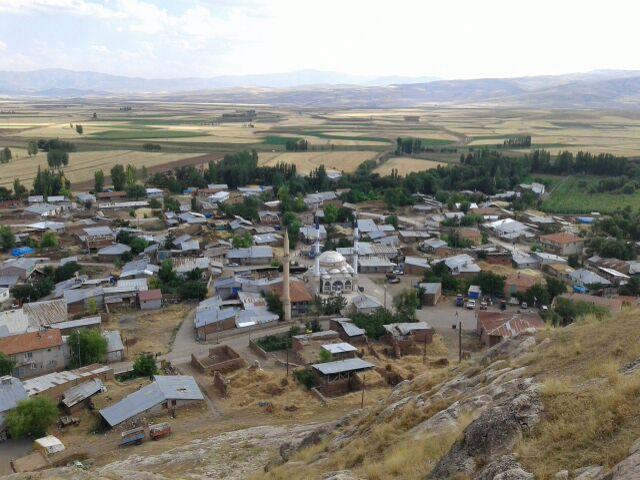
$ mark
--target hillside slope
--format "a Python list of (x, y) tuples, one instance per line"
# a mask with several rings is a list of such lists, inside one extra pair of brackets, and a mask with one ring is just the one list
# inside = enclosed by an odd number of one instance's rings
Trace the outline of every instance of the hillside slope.
[(602, 322), (589, 317), (567, 328), (527, 333), (494, 347), (478, 358), (448, 370), (425, 374), (399, 384), (385, 400), (363, 411), (356, 411), (341, 420), (327, 424), (251, 428), (194, 440), (158, 455), (136, 456), (89, 471), (67, 468), (9, 477), (17, 480), (49, 478), (88, 479), (248, 478), (259, 479), (433, 479), (524, 480), (534, 479), (625, 480), (640, 479), (640, 344), (636, 338), (640, 327), (640, 309), (631, 309)]

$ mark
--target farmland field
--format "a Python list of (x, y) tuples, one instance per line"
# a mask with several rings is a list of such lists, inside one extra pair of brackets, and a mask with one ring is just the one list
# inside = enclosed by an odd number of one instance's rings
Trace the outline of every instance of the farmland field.
[[(168, 163), (193, 157), (193, 154), (183, 153), (161, 153), (139, 152), (123, 150), (111, 150), (109, 151), (77, 152), (70, 153), (69, 165), (64, 168), (65, 175), (72, 183), (72, 188), (74, 183), (93, 180), (95, 171), (101, 169), (108, 175), (111, 168), (118, 163), (125, 165), (132, 164), (138, 169), (145, 165), (149, 168)], [(42, 169), (47, 168), (46, 153), (40, 153), (31, 157), (26, 156), (24, 151), (19, 151), (20, 157), (6, 164), (0, 164), (0, 186), (8, 186), (12, 185), (14, 178), (19, 178), (23, 184), (30, 185), (32, 180), (35, 176), (39, 165)]]
[(382, 176), (389, 175), (392, 170), (397, 170), (399, 175), (403, 176), (413, 172), (417, 172), (437, 168), (440, 166), (445, 166), (446, 163), (428, 160), (404, 157), (392, 157), (375, 169), (373, 173), (377, 173)]
[(591, 193), (590, 187), (598, 182), (601, 178), (582, 176), (571, 176), (559, 181), (557, 185), (551, 187), (551, 193), (549, 198), (545, 200), (542, 207), (544, 211), (552, 213), (575, 214), (588, 214), (592, 212), (609, 213), (626, 206), (637, 208), (640, 204), (640, 191), (631, 194), (611, 193)]
[(259, 165), (272, 166), (282, 163), (296, 165), (297, 171), (302, 174), (306, 174), (323, 164), (328, 171), (351, 172), (355, 171), (360, 164), (367, 160), (373, 159), (377, 156), (377, 152), (371, 151), (332, 152), (288, 152), (284, 153), (264, 152), (259, 154)]

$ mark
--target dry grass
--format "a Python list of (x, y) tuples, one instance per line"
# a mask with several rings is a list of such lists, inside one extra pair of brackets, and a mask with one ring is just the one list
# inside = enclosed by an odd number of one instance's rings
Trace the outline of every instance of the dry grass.
[(632, 442), (640, 436), (640, 373), (622, 374), (620, 368), (640, 356), (640, 350), (635, 333), (640, 326), (640, 316), (636, 308), (601, 322), (589, 317), (568, 328), (556, 329), (546, 333), (551, 340), (548, 345), (526, 360), (530, 374), (536, 374), (544, 380), (543, 402), (545, 407), (543, 420), (532, 437), (524, 440), (519, 449), (524, 465), (542, 479), (552, 478), (555, 473), (564, 468), (573, 469), (594, 464), (611, 466), (625, 457)]
[(305, 175), (323, 164), (327, 170), (339, 171), (349, 173), (355, 171), (360, 164), (377, 156), (379, 152), (369, 151), (350, 151), (348, 152), (290, 152), (286, 153), (268, 152), (260, 153), (259, 158), (259, 165), (268, 166), (274, 166), (280, 163), (292, 164), (296, 166), (298, 172)]
[(383, 176), (391, 174), (391, 170), (396, 170), (400, 176), (404, 176), (410, 173), (434, 169), (440, 166), (445, 166), (446, 164), (441, 162), (405, 157), (392, 157), (374, 170), (374, 173), (377, 173)]
[(182, 304), (168, 306), (158, 311), (120, 313), (112, 315), (105, 328), (120, 330), (125, 344), (129, 343), (126, 352), (129, 358), (134, 359), (139, 353), (167, 353), (170, 349), (175, 333), (181, 324), (187, 317), (193, 306)]

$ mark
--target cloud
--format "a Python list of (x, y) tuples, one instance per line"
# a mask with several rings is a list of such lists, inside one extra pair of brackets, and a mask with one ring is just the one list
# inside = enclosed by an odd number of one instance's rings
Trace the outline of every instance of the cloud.
[(4, 51), (8, 48), (7, 47), (6, 43), (1, 40), (0, 41), (0, 52)]
[(110, 52), (109, 48), (103, 45), (91, 45), (89, 50), (93, 53), (102, 54), (106, 54)]

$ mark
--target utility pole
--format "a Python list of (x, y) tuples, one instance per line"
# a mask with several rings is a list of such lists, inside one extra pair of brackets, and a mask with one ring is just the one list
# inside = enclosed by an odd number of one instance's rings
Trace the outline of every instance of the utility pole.
[(365, 385), (366, 373), (363, 374), (362, 384), (362, 388), (361, 405), (361, 409), (365, 408), (364, 407), (364, 401), (365, 389)]
[(427, 335), (425, 331), (423, 340), (423, 364), (426, 364), (426, 357), (427, 339)]
[(289, 347), (287, 347), (286, 352), (286, 376), (288, 379), (289, 373)]
[[(458, 331), (459, 351), (459, 363), (463, 362), (462, 361), (462, 324), (461, 320), (458, 320)], [(458, 317), (458, 312), (456, 312), (456, 317)]]
[(78, 357), (79, 367), (82, 367), (81, 352), (80, 333), (79, 329), (77, 329), (76, 332), (78, 336)]

